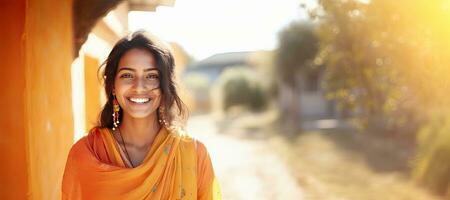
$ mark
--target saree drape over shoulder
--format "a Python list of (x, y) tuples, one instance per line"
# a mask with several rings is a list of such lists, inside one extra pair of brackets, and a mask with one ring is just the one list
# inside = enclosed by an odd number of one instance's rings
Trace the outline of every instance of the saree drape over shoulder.
[(62, 199), (103, 199), (138, 200), (142, 199), (151, 200), (181, 199), (186, 200), (196, 199), (207, 200), (221, 199), (220, 188), (215, 176), (209, 155), (204, 145), (179, 131), (162, 128), (157, 135), (149, 151), (141, 164), (135, 168), (131, 168), (130, 162), (124, 155), (122, 150), (109, 129), (105, 128), (94, 128), (88, 134), (72, 146), (68, 157), (62, 183)]

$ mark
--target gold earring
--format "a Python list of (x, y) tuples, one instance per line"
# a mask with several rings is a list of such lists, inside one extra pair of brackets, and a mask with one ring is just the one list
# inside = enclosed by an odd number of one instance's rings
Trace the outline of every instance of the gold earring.
[(113, 119), (113, 126), (112, 130), (115, 130), (118, 126), (119, 122), (120, 123), (119, 119), (119, 115), (120, 107), (118, 103), (115, 95), (113, 93), (113, 115), (112, 113)]
[(160, 106), (158, 110), (159, 112), (159, 123), (163, 125), (167, 128), (168, 127), (168, 123), (166, 119), (165, 110), (164, 106)]

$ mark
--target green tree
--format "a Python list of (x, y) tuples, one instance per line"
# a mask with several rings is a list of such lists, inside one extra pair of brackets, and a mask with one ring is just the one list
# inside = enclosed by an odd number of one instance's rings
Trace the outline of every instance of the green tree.
[(387, 127), (390, 119), (385, 116), (391, 116), (387, 113), (394, 113), (398, 107), (394, 105), (397, 101), (399, 97), (398, 90), (399, 80), (396, 75), (396, 69), (391, 67), (389, 61), (383, 51), (379, 51), (385, 43), (378, 39), (383, 37), (383, 31), (374, 31), (371, 23), (367, 23), (372, 19), (367, 18), (368, 6), (358, 1), (342, 1), (320, 0), (320, 11), (315, 11), (323, 15), (316, 15), (320, 22), (318, 33), (321, 43), (320, 52), (318, 60), (323, 62), (325, 66), (325, 79), (324, 86), (328, 93), (327, 97), (338, 100), (340, 108), (345, 108), (353, 110), (357, 115), (357, 124), (362, 128)]
[(224, 71), (220, 76), (215, 86), (216, 91), (213, 95), (216, 102), (215, 101), (216, 106), (224, 111), (228, 111), (231, 108), (235, 106), (241, 106), (248, 109), (250, 111), (258, 112), (263, 110), (267, 107), (268, 103), (268, 99), (266, 90), (261, 82), (258, 78), (254, 77), (259, 75), (252, 69), (247, 66), (236, 66), (225, 69)]
[(313, 70), (313, 61), (316, 55), (318, 47), (318, 42), (314, 32), (314, 28), (313, 24), (305, 22), (294, 22), (280, 32), (279, 39), (279, 46), (275, 56), (276, 67), (274, 72), (278, 75), (279, 90), (278, 90), (280, 109), (283, 114), (282, 121), (290, 123), (293, 125), (299, 125), (301, 120), (299, 102), (300, 104), (300, 80), (302, 76)]
[(408, 1), (372, 0), (367, 3), (356, 0), (335, 1), (331, 0), (319, 0), (319, 7), (311, 11), (311, 16), (319, 23), (318, 34), (321, 43), (317, 60), (324, 62), (326, 79), (324, 84), (330, 98), (336, 99), (344, 105), (348, 105), (354, 110), (362, 128), (380, 127), (403, 132), (408, 129), (412, 136), (418, 132), (418, 157), (415, 163), (414, 177), (440, 193), (450, 192), (449, 181), (450, 157), (449, 152), (450, 141), (441, 138), (449, 138), (448, 124), (450, 116), (450, 83), (450, 7), (450, 2), (446, 0), (425, 1), (427, 0)]

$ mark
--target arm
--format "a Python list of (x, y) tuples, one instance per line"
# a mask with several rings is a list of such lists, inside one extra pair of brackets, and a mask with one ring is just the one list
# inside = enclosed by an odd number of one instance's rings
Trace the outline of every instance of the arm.
[(202, 142), (196, 141), (197, 165), (197, 184), (198, 188), (197, 193), (199, 200), (221, 200), (221, 193), (219, 184), (215, 176), (214, 171), (209, 154), (206, 148)]

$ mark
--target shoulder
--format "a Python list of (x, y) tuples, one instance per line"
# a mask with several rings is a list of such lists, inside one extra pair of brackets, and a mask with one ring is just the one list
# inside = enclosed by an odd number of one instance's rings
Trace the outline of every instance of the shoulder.
[(193, 143), (195, 139), (182, 128), (177, 126), (172, 126), (174, 127), (167, 128), (168, 132), (172, 135), (179, 139), (181, 143)]
[(203, 155), (207, 154), (207, 149), (203, 142), (194, 137), (183, 129), (179, 127), (172, 127), (169, 129), (170, 133), (174, 135), (180, 139), (180, 143), (186, 145), (192, 146), (195, 148), (197, 155)]
[(88, 133), (86, 137), (89, 139), (101, 136), (102, 134), (106, 134), (106, 133), (110, 132), (110, 129), (108, 128), (96, 126), (96, 127), (91, 128)]
[(196, 150), (198, 156), (201, 157), (208, 156), (208, 152), (206, 147), (203, 142), (202, 142), (199, 140), (195, 140)]
[(86, 151), (88, 148), (88, 142), (87, 136), (83, 136), (83, 137), (73, 144), (71, 148), (70, 149), (67, 159), (67, 163), (68, 165), (77, 163), (79, 161), (83, 160), (83, 157), (86, 152)]
[(69, 152), (68, 159), (74, 160), (81, 159), (79, 158), (85, 156), (86, 153), (89, 153), (92, 148), (93, 144), (100, 139), (101, 139), (101, 135), (102, 133), (103, 135), (107, 128), (95, 127), (89, 131), (87, 135), (84, 136), (74, 143), (71, 148)]

